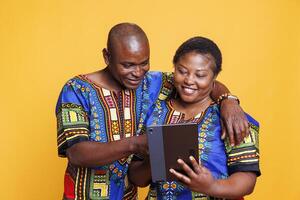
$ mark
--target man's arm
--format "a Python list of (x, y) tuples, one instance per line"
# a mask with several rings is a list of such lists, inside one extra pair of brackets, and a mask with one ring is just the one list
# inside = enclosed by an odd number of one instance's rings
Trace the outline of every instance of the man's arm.
[(75, 78), (68, 81), (64, 86), (59, 96), (56, 107), (57, 127), (57, 140), (59, 157), (67, 157), (72, 164), (84, 167), (92, 167), (104, 165), (128, 156), (134, 153), (143, 153), (147, 152), (147, 140), (146, 136), (135, 136), (112, 142), (104, 143), (90, 141), (90, 129), (89, 112), (91, 112), (89, 101), (87, 98), (88, 94), (86, 90), (79, 89), (87, 87)]
[[(242, 142), (245, 137), (249, 135), (248, 121), (244, 113), (237, 100), (228, 98), (221, 101), (220, 110), (221, 117), (222, 133), (222, 138), (225, 138), (226, 134), (229, 136), (231, 145), (236, 145)], [(230, 93), (229, 89), (223, 84), (217, 81), (216, 81), (212, 93), (211, 91), (211, 96), (214, 101), (217, 101), (218, 99), (221, 95), (226, 93)]]
[(129, 138), (124, 139), (117, 141), (106, 143), (102, 143), (89, 141), (85, 141), (77, 143), (73, 145), (67, 149), (66, 154), (69, 160), (73, 165), (85, 167), (94, 167), (108, 164), (120, 159), (128, 156), (134, 153), (147, 153), (147, 139), (145, 134), (140, 136), (136, 136)]

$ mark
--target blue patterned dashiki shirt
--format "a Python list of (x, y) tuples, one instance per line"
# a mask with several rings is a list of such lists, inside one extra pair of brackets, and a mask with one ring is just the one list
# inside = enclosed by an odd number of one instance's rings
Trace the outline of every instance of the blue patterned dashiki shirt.
[[(250, 171), (260, 175), (259, 164), (258, 134), (259, 126), (258, 122), (248, 115), (247, 116), (250, 126), (251, 134), (238, 146), (230, 147), (228, 137), (226, 141), (221, 140), (221, 131), (219, 107), (218, 105), (213, 103), (203, 112), (194, 117), (189, 120), (184, 120), (184, 114), (179, 112), (174, 109), (171, 98), (171, 100), (163, 101), (158, 100), (153, 110), (148, 113), (149, 116), (146, 123), (147, 126), (152, 125), (172, 124), (183, 123), (198, 123), (199, 159), (204, 166), (210, 170), (213, 176), (217, 179), (224, 179), (234, 172), (245, 171)], [(148, 200), (186, 200), (191, 199), (200, 200), (219, 199), (191, 191), (178, 182), (173, 181), (171, 182), (156, 182), (151, 184), (148, 194)]]
[[(166, 98), (171, 91), (172, 85), (172, 75), (159, 72), (148, 72), (139, 86), (136, 90), (122, 90), (118, 94), (101, 87), (90, 80), (84, 74), (73, 78), (66, 83), (62, 90), (58, 100), (56, 109), (57, 121), (57, 132), (58, 154), (62, 157), (66, 157), (66, 149), (81, 141), (92, 141), (104, 143), (112, 141), (116, 141), (126, 137), (130, 137), (141, 132), (141, 128), (145, 127), (144, 123), (147, 112), (151, 109), (158, 97), (162, 99)], [(92, 200), (105, 199), (117, 200), (124, 199), (137, 199), (137, 189), (128, 182), (127, 175), (128, 166), (132, 156), (130, 156), (104, 166), (94, 168), (76, 167), (69, 162), (65, 173), (64, 188), (64, 199), (94, 199)]]

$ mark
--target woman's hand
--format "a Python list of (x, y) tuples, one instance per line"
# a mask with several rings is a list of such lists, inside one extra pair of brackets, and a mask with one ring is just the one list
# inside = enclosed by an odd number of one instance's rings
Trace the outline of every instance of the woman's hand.
[(210, 171), (206, 168), (197, 163), (193, 157), (190, 157), (193, 168), (192, 170), (183, 160), (179, 159), (178, 162), (179, 164), (187, 175), (178, 172), (171, 168), (170, 171), (176, 178), (190, 189), (190, 190), (201, 193), (211, 196), (220, 198), (233, 199), (239, 199), (244, 196), (252, 193), (256, 182), (256, 174), (251, 172), (236, 172), (231, 175), (226, 179), (214, 179)]
[(192, 162), (193, 169), (190, 168), (182, 159), (178, 159), (178, 163), (184, 171), (186, 175), (183, 174), (174, 170), (175, 169), (170, 169), (170, 173), (171, 173), (181, 182), (185, 185), (191, 190), (197, 192), (203, 193), (208, 195), (212, 194), (214, 190), (214, 186), (216, 182), (210, 171), (206, 168), (197, 163), (194, 157), (190, 156), (191, 164)]

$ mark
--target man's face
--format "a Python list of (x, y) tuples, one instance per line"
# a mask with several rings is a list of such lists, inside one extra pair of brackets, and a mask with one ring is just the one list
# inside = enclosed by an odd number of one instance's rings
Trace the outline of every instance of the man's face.
[(149, 69), (149, 54), (150, 54), (148, 42), (139, 42), (133, 39), (134, 40), (128, 40), (124, 42), (115, 42), (115, 43), (111, 51), (112, 52), (108, 52), (108, 62), (109, 70), (114, 79), (118, 81), (120, 85), (128, 89), (136, 89), (142, 81), (145, 74)]

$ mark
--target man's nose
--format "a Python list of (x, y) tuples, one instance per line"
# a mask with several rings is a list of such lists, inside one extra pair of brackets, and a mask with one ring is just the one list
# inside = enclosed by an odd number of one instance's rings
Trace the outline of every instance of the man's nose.
[(142, 76), (144, 72), (143, 73), (144, 69), (143, 71), (142, 66), (138, 65), (136, 65), (133, 73), (134, 76), (138, 77)]

